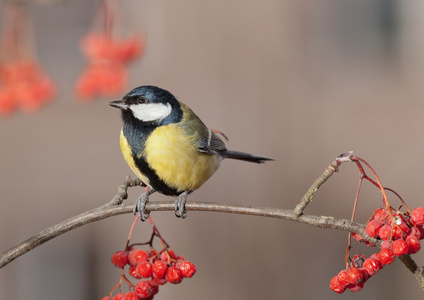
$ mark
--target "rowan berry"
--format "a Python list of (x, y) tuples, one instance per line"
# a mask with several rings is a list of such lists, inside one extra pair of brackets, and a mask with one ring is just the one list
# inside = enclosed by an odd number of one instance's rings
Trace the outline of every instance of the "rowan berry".
[(377, 238), (378, 232), (381, 226), (376, 220), (371, 220), (367, 225), (365, 231), (370, 237)]
[(139, 273), (138, 273), (136, 268), (138, 267), (136, 266), (130, 266), (129, 269), (128, 273), (133, 277), (137, 279), (141, 279), (142, 278)]
[(112, 297), (108, 296), (106, 296), (101, 299), (102, 300), (113, 300)]
[(188, 261), (183, 261), (179, 266), (180, 271), (181, 269), (182, 276), (186, 278), (190, 278), (195, 274), (196, 270), (196, 266), (192, 263)]
[(411, 234), (407, 236), (405, 240), (407, 243), (409, 247), (408, 249), (408, 253), (412, 254), (417, 253), (420, 249), (420, 241), (416, 236), (411, 233)]
[(385, 249), (381, 249), (381, 250), (379, 253), (379, 260), (383, 265), (387, 265), (392, 264), (395, 258), (394, 254), (392, 250), (387, 248), (383, 248)]
[(139, 298), (136, 292), (132, 291), (131, 291), (127, 293), (126, 293), (123, 300), (139, 300)]
[(410, 217), (411, 221), (416, 225), (424, 225), (424, 207), (417, 207), (411, 212)]
[(115, 295), (112, 299), (113, 300), (124, 300), (125, 295), (123, 293), (119, 293)]
[(365, 282), (361, 282), (357, 284), (351, 284), (346, 287), (352, 292), (357, 292), (363, 289), (364, 283)]
[(347, 281), (351, 284), (357, 284), (361, 282), (362, 282), (363, 278), (362, 272), (357, 268), (353, 267), (354, 268), (349, 268), (347, 271)]
[(386, 224), (379, 229), (378, 235), (381, 239), (386, 240), (388, 240), (391, 232), (391, 226)]
[(140, 281), (136, 284), (135, 288), (135, 291), (138, 297), (142, 299), (144, 299), (153, 296), (154, 290), (153, 286), (147, 281)]
[(385, 217), (387, 217), (387, 213), (384, 208), (379, 208), (375, 210), (373, 215), (373, 219), (379, 223), (380, 224), (382, 223)]
[(380, 262), (379, 257), (379, 253), (373, 253), (370, 257), (370, 258), (376, 260), (374, 261), (378, 261), (377, 262), (380, 270), (381, 269), (383, 268), (383, 264)]
[(338, 277), (339, 276), (335, 276), (331, 279), (330, 284), (330, 289), (339, 294), (342, 294), (346, 289), (347, 288), (346, 285), (340, 283)]
[(171, 283), (176, 284), (180, 283), (182, 281), (182, 277), (181, 270), (173, 266), (169, 267), (166, 273), (166, 277), (167, 281)]
[(136, 267), (136, 271), (141, 277), (146, 278), (150, 278), (152, 275), (152, 265), (151, 263), (147, 261), (142, 261), (144, 262), (140, 262)]
[(156, 284), (161, 285), (163, 285), (167, 283), (167, 282), (166, 278), (158, 279), (160, 278), (154, 278), (152, 279)]
[(156, 260), (158, 261), (155, 261), (152, 267), (152, 271), (154, 279), (155, 278), (161, 279), (165, 278), (165, 275), (168, 268), (166, 263), (165, 262), (161, 260)]
[(132, 266), (136, 266), (139, 263), (145, 261), (147, 261), (148, 257), (148, 255), (146, 251), (139, 249), (134, 249), (129, 252), (128, 257), (129, 264)]
[(379, 262), (373, 258), (367, 258), (364, 262), (362, 267), (366, 270), (369, 275), (371, 276), (377, 273), (379, 270), (380, 269)]
[(118, 267), (121, 268), (125, 267), (125, 266), (128, 262), (128, 253), (125, 251), (117, 251), (112, 255), (112, 259), (111, 259), (113, 264)]
[(347, 278), (347, 270), (341, 270), (338, 274), (337, 276), (338, 278), (339, 283), (346, 286), (350, 283), (349, 282)]
[[(156, 282), (156, 279), (151, 279), (146, 281), (151, 284), (153, 289), (153, 295), (157, 294), (159, 290), (159, 283)], [(165, 281), (165, 283), (167, 282), (166, 279), (160, 279)]]
[(397, 256), (405, 255), (408, 253), (409, 247), (408, 243), (404, 240), (398, 239), (399, 240), (395, 240), (392, 244), (392, 250), (394, 255)]

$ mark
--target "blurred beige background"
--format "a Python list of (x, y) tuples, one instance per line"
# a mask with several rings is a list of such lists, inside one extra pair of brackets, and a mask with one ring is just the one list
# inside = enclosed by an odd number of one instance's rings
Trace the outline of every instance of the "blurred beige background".
[[(411, 207), (422, 206), (424, 102), (424, 5), (421, 1), (335, 0), (303, 1), (249, 1), (245, 0), (215, 1), (151, 1), (129, 0), (121, 2), (124, 31), (140, 30), (148, 34), (148, 45), (144, 57), (131, 68), (131, 87), (152, 84), (167, 89), (188, 105), (212, 128), (225, 132), (230, 138), (227, 148), (275, 157), (277, 161), (260, 165), (225, 160), (220, 169), (210, 181), (190, 196), (189, 200), (293, 208), (309, 186), (338, 154), (351, 150), (372, 164), (385, 184), (399, 192)], [(55, 102), (33, 115), (19, 114), (0, 120), (0, 252), (5, 250), (49, 226), (109, 201), (127, 174), (131, 174), (120, 153), (118, 139), (121, 123), (118, 111), (108, 106), (109, 99), (102, 99), (85, 105), (74, 102), (71, 88), (85, 63), (78, 47), (80, 38), (88, 31), (98, 1), (74, 0), (52, 5), (31, 5), (39, 58), (48, 74), (60, 84), (60, 95)], [(198, 268), (196, 276), (179, 284), (162, 286), (156, 299), (417, 299), (423, 295), (410, 272), (398, 260), (369, 280), (361, 292), (337, 295), (328, 288), (330, 279), (343, 268), (347, 234), (274, 219), (190, 211), (186, 220), (175, 219), (172, 212), (151, 213), (161, 232), (176, 252), (194, 262)], [(101, 299), (119, 280), (119, 271), (110, 262), (111, 253), (124, 247), (133, 216), (124, 215), (88, 225), (59, 237), (22, 256), (0, 271), (0, 299)], [(349, 219), (359, 174), (353, 165), (346, 164), (319, 192), (306, 213)], [(367, 184), (362, 190), (357, 220), (363, 223), (380, 203), (378, 192)], [(150, 235), (150, 225), (138, 223), (134, 239), (142, 241)], [(132, 188), (129, 201), (135, 200), (141, 192), (141, 188)], [(424, 264), (423, 252), (413, 256), (420, 265)], [(357, 250), (370, 255), (370, 250), (358, 245)], [(166, 198), (155, 194), (152, 201)]]

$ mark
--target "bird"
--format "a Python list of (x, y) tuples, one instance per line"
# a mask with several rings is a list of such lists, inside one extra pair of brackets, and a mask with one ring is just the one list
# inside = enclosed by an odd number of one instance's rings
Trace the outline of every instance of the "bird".
[(120, 146), (124, 159), (135, 174), (146, 186), (146, 190), (136, 201), (134, 207), (134, 214), (138, 211), (139, 218), (143, 221), (149, 217), (146, 206), (152, 193), (157, 192), (169, 196), (177, 197), (175, 201), (175, 215), (182, 218), (186, 217), (185, 203), (188, 195), (202, 186), (217, 170), (223, 159), (233, 159), (261, 164), (275, 159), (227, 149), (223, 141), (214, 130), (209, 129), (195, 113), (168, 91), (152, 85), (145, 85), (133, 89), (120, 100), (109, 102), (111, 106), (121, 110), (123, 126), (120, 132)]

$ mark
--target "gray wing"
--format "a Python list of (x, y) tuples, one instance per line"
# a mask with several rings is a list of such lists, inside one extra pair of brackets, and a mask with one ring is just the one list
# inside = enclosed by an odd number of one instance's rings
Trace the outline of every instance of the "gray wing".
[(220, 139), (218, 135), (213, 132), (209, 129), (207, 129), (207, 135), (203, 138), (200, 140), (200, 144), (198, 150), (200, 152), (202, 152), (213, 155), (219, 154), (221, 152), (227, 150), (225, 145), (223, 141)]

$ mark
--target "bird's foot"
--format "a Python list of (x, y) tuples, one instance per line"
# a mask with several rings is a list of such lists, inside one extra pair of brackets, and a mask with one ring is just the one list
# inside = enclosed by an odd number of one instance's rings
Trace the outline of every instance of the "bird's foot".
[(153, 189), (146, 188), (146, 192), (141, 195), (135, 202), (133, 210), (134, 216), (137, 212), (140, 219), (140, 220), (144, 222), (149, 216), (151, 212), (146, 211), (146, 205), (149, 201), (149, 196), (156, 191)]
[(176, 217), (181, 218), (185, 218), (187, 214), (187, 212), (185, 206), (186, 201), (188, 193), (187, 191), (186, 191), (181, 194), (178, 197), (175, 202), (175, 213)]

